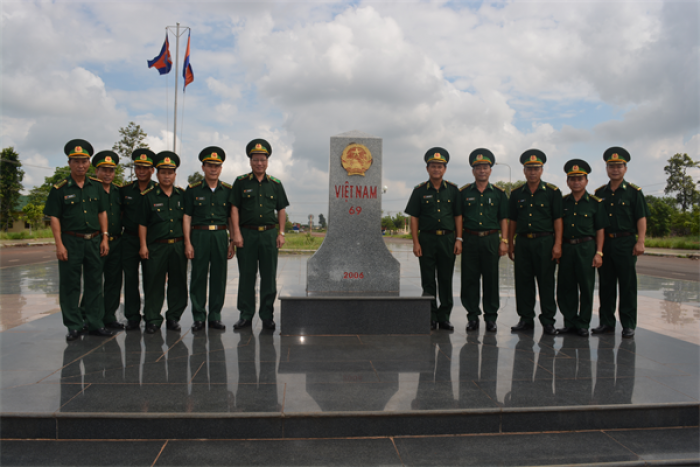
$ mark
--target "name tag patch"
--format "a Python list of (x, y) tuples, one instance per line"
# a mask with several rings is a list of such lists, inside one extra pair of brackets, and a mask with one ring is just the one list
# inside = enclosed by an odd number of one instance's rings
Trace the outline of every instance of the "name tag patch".
[(207, 198), (203, 197), (196, 197), (196, 200), (201, 201), (205, 200)]
[(243, 191), (245, 192), (243, 193), (249, 193), (253, 192), (253, 189), (248, 189)]
[(71, 199), (76, 197), (76, 195), (75, 194), (72, 194), (64, 196), (64, 199)]
[(423, 196), (423, 199), (429, 199), (433, 198), (433, 195), (427, 195)]
[(154, 203), (153, 207), (163, 207), (163, 203)]

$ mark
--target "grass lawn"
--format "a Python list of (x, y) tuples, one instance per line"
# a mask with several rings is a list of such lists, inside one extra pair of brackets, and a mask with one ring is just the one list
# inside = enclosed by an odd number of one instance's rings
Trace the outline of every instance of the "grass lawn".
[(41, 229), (32, 231), (27, 230), (19, 232), (0, 232), (0, 240), (7, 240), (30, 239), (49, 238), (53, 238), (52, 231), (49, 229)]
[(700, 250), (700, 238), (696, 237), (671, 237), (653, 238), (647, 237), (645, 240), (645, 246), (649, 248), (668, 248), (675, 249), (696, 250)]

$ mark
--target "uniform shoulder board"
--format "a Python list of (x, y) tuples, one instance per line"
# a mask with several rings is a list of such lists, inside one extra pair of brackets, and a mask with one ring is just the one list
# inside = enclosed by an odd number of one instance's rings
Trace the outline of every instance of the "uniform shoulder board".
[(194, 188), (202, 184), (202, 181), (201, 180), (199, 181), (198, 182), (189, 184), (189, 188)]
[(175, 186), (175, 188), (181, 192), (184, 192), (184, 189), (183, 188), (179, 186)]
[(415, 186), (414, 188), (419, 188), (427, 184), (428, 182), (426, 181), (424, 182), (423, 182)]
[(466, 184), (460, 188), (460, 191), (462, 191), (470, 187), (471, 185), (471, 183), (467, 183), (469, 184)]
[(597, 192), (604, 189), (605, 187), (606, 189), (607, 184), (603, 184), (605, 185), (602, 185), (595, 190), (595, 192)]
[(566, 194), (568, 195), (564, 195), (563, 198), (564, 199), (568, 199), (566, 198), (570, 197), (571, 194)]
[(499, 186), (495, 184), (492, 184), (492, 186), (498, 190), (502, 191), (500, 192), (505, 192), (505, 188)]
[(459, 188), (457, 187), (459, 186), (454, 183), (447, 180), (445, 180), (446, 183), (453, 186)]
[(629, 183), (630, 186), (638, 191), (641, 191), (642, 189), (642, 188), (632, 183)]
[(276, 183), (281, 184), (281, 181), (278, 179), (270, 175), (267, 175), (268, 179)]
[(242, 180), (250, 176), (248, 175), (250, 174), (244, 174), (242, 175), (238, 177), (237, 176), (237, 180)]
[(221, 185), (225, 187), (226, 188), (231, 189), (232, 187), (231, 185), (225, 182), (221, 182)]
[(594, 195), (589, 195), (590, 198), (597, 202), (602, 202), (602, 199)]
[(148, 188), (140, 193), (141, 195), (145, 195), (154, 189), (156, 185), (155, 185)]
[(526, 183), (523, 184), (517, 187), (511, 189), (511, 195), (514, 192), (521, 190), (528, 184)]
[(102, 180), (96, 177), (88, 177), (92, 180), (97, 182), (102, 183)]
[(553, 190), (556, 191), (560, 189), (555, 185), (550, 183), (546, 183), (547, 187), (548, 187)]
[(68, 178), (64, 179), (53, 186), (55, 189), (59, 189), (65, 185), (67, 183), (68, 183)]
[(116, 187), (118, 188), (122, 188), (123, 186), (119, 184), (113, 182), (112, 184)]

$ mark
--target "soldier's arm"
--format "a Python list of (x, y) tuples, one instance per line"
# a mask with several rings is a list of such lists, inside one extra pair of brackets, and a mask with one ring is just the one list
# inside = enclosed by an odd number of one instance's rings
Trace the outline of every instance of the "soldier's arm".
[(413, 242), (413, 252), (416, 257), (422, 257), (422, 250), (419, 241), (418, 237), (419, 225), (419, 220), (416, 216), (411, 216), (411, 234)]
[(147, 238), (147, 227), (144, 225), (139, 225), (139, 233), (140, 249), (139, 253), (142, 259), (149, 259), (149, 253), (146, 240)]
[(563, 221), (561, 217), (554, 220), (553, 224), (554, 228), (554, 245), (552, 251), (552, 260), (558, 260), (560, 257), (561, 259), (562, 249)]
[(499, 221), (501, 233), (501, 240), (499, 244), (499, 256), (505, 256), (508, 252), (508, 236), (509, 235), (508, 228), (508, 218), (504, 218)]
[(238, 248), (243, 248), (243, 240), (239, 224), (239, 212), (238, 207), (232, 204), (231, 207), (231, 217), (232, 237), (234, 246)]
[[(455, 216), (456, 237), (461, 239), (463, 231), (463, 216)], [(456, 240), (454, 247), (454, 254), (456, 255), (461, 254), (462, 250), (463, 240)]]
[(514, 252), (514, 238), (517, 228), (517, 221), (512, 218), (510, 220), (508, 231), (508, 255), (511, 260), (514, 260), (515, 255)]
[(638, 239), (633, 249), (633, 255), (638, 256), (643, 255), (645, 251), (645, 238), (647, 226), (647, 217), (643, 217), (637, 220)]
[(277, 244), (277, 248), (281, 248), (285, 242), (284, 232), (284, 228), (286, 221), (286, 209), (280, 209), (278, 212), (279, 231), (276, 242)]
[(602, 267), (603, 259), (602, 254), (605, 237), (604, 233), (604, 229), (598, 229), (596, 232), (596, 253), (593, 260), (592, 267), (597, 268)]
[(183, 227), (184, 243), (185, 255), (187, 259), (194, 259), (194, 250), (192, 246), (190, 237), (191, 231), (191, 216), (184, 214), (182, 221)]
[(103, 211), (98, 213), (98, 219), (100, 226), (100, 235), (102, 238), (100, 246), (100, 255), (104, 257), (108, 255), (109, 251), (108, 216), (107, 211)]
[(61, 225), (60, 221), (57, 217), (51, 216), (50, 219), (50, 226), (55, 240), (56, 248), (56, 253), (58, 261), (68, 261), (68, 256), (67, 250), (62, 242), (61, 231)]

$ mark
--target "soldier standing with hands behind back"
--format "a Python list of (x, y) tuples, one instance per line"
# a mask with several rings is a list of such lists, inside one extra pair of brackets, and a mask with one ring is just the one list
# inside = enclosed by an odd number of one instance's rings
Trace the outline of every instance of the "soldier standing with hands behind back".
[[(102, 258), (109, 253), (108, 222), (106, 207), (107, 200), (99, 180), (86, 177), (93, 151), (92, 145), (84, 140), (76, 139), (67, 143), (64, 150), (69, 160), (70, 176), (53, 186), (48, 196), (43, 214), (50, 217), (50, 223), (56, 246), (56, 252), (59, 263), (59, 299), (64, 325), (68, 328), (67, 341), (77, 340), (86, 327), (90, 334), (99, 336), (110, 337), (114, 334), (104, 327), (103, 318), (104, 312), (102, 286)], [(82, 275), (86, 324), (79, 309), (81, 277)]]
[[(227, 234), (230, 218), (230, 206), (229, 201), (231, 186), (219, 180), (223, 163), (226, 157), (225, 152), (219, 147), (211, 146), (201, 151), (199, 155), (205, 180), (190, 185), (185, 193), (185, 213), (183, 219), (183, 229), (186, 257), (191, 260), (191, 272), (190, 293), (194, 323), (191, 330), (196, 331), (203, 329), (205, 319), (210, 329), (224, 330), (225, 326), (221, 320), (221, 313), (224, 303), (227, 274), (227, 260), (234, 256), (234, 247)], [(206, 306), (207, 276), (209, 276), (209, 315), (207, 320)]]
[[(453, 304), (452, 281), (456, 256), (462, 252), (462, 208), (459, 188), (454, 184), (443, 179), (449, 159), (449, 153), (444, 148), (436, 147), (428, 150), (424, 157), (429, 180), (418, 185), (414, 189), (405, 210), (411, 217), (411, 231), (414, 255), (419, 258), (423, 294), (437, 297), (439, 292), (440, 306), (435, 298), (431, 302), (431, 329), (439, 329), (454, 330), (449, 320)], [(436, 287), (436, 272), (438, 285)]]

